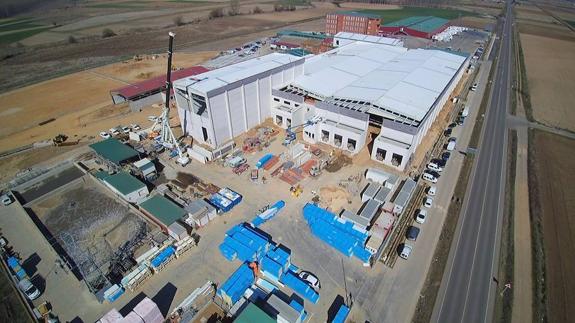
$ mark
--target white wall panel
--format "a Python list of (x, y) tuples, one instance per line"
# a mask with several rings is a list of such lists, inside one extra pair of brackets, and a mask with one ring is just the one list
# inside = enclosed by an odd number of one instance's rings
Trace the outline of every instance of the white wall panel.
[[(213, 120), (213, 125), (214, 129), (213, 133), (214, 137), (213, 145), (217, 145), (223, 143), (229, 139), (232, 138), (228, 123), (228, 118), (226, 106), (226, 94), (225, 92), (209, 99), (209, 103), (210, 115)], [(201, 134), (201, 128), (200, 131)]]
[(261, 123), (267, 118), (271, 117), (271, 111), (270, 111), (272, 99), (271, 92), (271, 76), (258, 80), (259, 86), (259, 99), (260, 103)]
[(243, 96), (242, 94), (241, 87), (239, 87), (228, 91), (229, 108), (231, 120), (233, 136), (237, 136), (241, 134), (246, 131), (245, 126), (245, 120)]
[(283, 75), (281, 71), (272, 74), (272, 87), (274, 87), (281, 86), (283, 83)]
[(259, 104), (258, 99), (257, 82), (253, 82), (248, 84), (244, 85), (245, 105), (247, 113), (246, 117), (247, 117), (248, 128), (251, 128), (255, 126), (260, 123), (259, 120), (259, 113), (258, 108)]

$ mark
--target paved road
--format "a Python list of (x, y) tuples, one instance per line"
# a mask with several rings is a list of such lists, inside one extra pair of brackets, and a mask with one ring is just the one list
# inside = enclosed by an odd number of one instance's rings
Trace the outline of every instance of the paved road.
[(506, 10), (506, 19), (501, 34), (500, 51), (484, 128), (480, 143), (480, 148), (473, 171), (470, 185), (467, 191), (465, 204), (461, 214), (458, 233), (455, 237), (451, 249), (451, 259), (443, 278), (439, 296), (436, 304), (432, 321), (437, 322), (492, 322), (494, 297), (506, 282), (499, 282), (499, 287), (493, 278), (497, 270), (499, 231), (503, 201), (505, 178), (505, 162), (507, 141), (506, 126), (506, 116), (509, 99), (510, 72), (512, 67), (511, 58), (512, 16), (511, 6), (508, 2)]

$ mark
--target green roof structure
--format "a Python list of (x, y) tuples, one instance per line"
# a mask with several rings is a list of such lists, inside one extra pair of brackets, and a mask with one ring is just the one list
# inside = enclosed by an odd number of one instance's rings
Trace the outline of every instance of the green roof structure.
[(96, 143), (90, 145), (90, 149), (91, 148), (98, 154), (104, 158), (116, 164), (118, 164), (125, 160), (130, 159), (139, 155), (137, 151), (130, 147), (121, 143), (115, 138), (109, 138)]
[(407, 18), (396, 21), (382, 25), (385, 27), (407, 27), (411, 29), (427, 33), (435, 31), (449, 22), (449, 20), (441, 18), (430, 16), (413, 16), (408, 18)]
[(376, 14), (369, 13), (365, 12), (351, 11), (339, 11), (335, 13), (338, 14), (351, 16), (362, 17), (365, 17), (375, 19), (380, 19), (381, 17), (380, 15)]
[(173, 224), (177, 220), (183, 217), (187, 212), (173, 202), (164, 197), (159, 195), (156, 195), (143, 202), (139, 205), (140, 207), (160, 221), (166, 226)]
[(103, 180), (107, 183), (113, 187), (122, 194), (126, 195), (145, 187), (147, 186), (136, 178), (127, 173), (122, 171), (118, 173), (104, 178)]
[(233, 322), (236, 323), (274, 323), (277, 321), (271, 317), (265, 312), (254, 304), (250, 302), (247, 307), (243, 310)]

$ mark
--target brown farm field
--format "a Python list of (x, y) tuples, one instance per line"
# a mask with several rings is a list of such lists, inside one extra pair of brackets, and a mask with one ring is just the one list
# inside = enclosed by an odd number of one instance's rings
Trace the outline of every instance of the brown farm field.
[(562, 40), (536, 35), (521, 33), (520, 37), (523, 50), (533, 114), (535, 119), (551, 126), (575, 131), (575, 111), (572, 107), (575, 100), (575, 66), (573, 59), (575, 55), (575, 41)]
[[(538, 217), (542, 224), (543, 238), (543, 245), (545, 256), (545, 278), (547, 305), (548, 322), (569, 322), (575, 315), (575, 292), (575, 278), (573, 274), (575, 270), (575, 239), (575, 213), (571, 210), (575, 209), (575, 172), (575, 161), (572, 157), (575, 153), (575, 140), (540, 131), (535, 131), (533, 139), (534, 160), (530, 163), (536, 179), (537, 193), (531, 197), (539, 206), (540, 213), (531, 214), (532, 218)], [(534, 279), (541, 280), (542, 276)]]
[[(64, 133), (74, 139), (79, 139), (97, 135), (101, 132), (118, 125), (127, 125), (134, 123), (147, 124), (146, 115), (157, 114), (159, 110), (147, 110), (140, 113), (131, 113), (126, 105), (112, 106), (110, 90), (165, 73), (166, 63), (165, 55), (160, 55), (155, 60), (148, 56), (141, 60), (130, 60), (64, 76), (6, 93), (0, 94), (0, 151), (11, 149), (37, 141), (48, 139), (60, 133)], [(189, 67), (201, 63), (218, 53), (211, 51), (194, 53), (175, 53), (174, 58), (174, 67)], [(40, 126), (37, 124), (52, 118), (56, 120)]]

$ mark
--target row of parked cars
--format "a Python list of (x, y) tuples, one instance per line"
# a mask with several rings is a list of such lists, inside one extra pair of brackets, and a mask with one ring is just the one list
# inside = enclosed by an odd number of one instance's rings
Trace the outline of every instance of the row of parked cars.
[(99, 134), (101, 138), (106, 139), (113, 137), (111, 136), (116, 136), (122, 133), (127, 134), (132, 131), (136, 131), (141, 130), (141, 127), (137, 124), (132, 124), (129, 126), (120, 126), (109, 129), (109, 131), (103, 131)]
[[(430, 186), (427, 190), (427, 196), (424, 198), (422, 208), (418, 209), (415, 215), (415, 222), (422, 226), (425, 222), (427, 217), (427, 213), (429, 209), (433, 206), (433, 196), (435, 196), (437, 192), (437, 186)], [(421, 229), (418, 227), (412, 225), (407, 228), (406, 235), (406, 240), (415, 242), (419, 235)], [(413, 249), (413, 247), (411, 244), (405, 243), (401, 249), (400, 257), (407, 260)]]
[[(422, 175), (422, 179), (433, 184), (437, 183), (441, 173), (446, 165), (451, 156), (452, 151), (454, 151), (456, 146), (456, 137), (450, 137), (444, 150), (439, 157), (431, 159)], [(428, 215), (428, 211), (433, 205), (433, 198), (437, 192), (437, 188), (435, 185), (431, 185), (427, 190), (427, 194), (423, 201), (422, 208), (418, 209), (415, 215), (415, 222), (420, 225), (424, 224)], [(406, 239), (409, 241), (416, 241), (421, 229), (414, 226), (409, 226), (406, 232)], [(407, 259), (413, 249), (412, 245), (405, 243), (401, 249), (400, 254), (401, 258)], [(451, 123), (444, 132), (444, 136), (451, 136), (453, 128), (457, 127), (457, 123)]]

